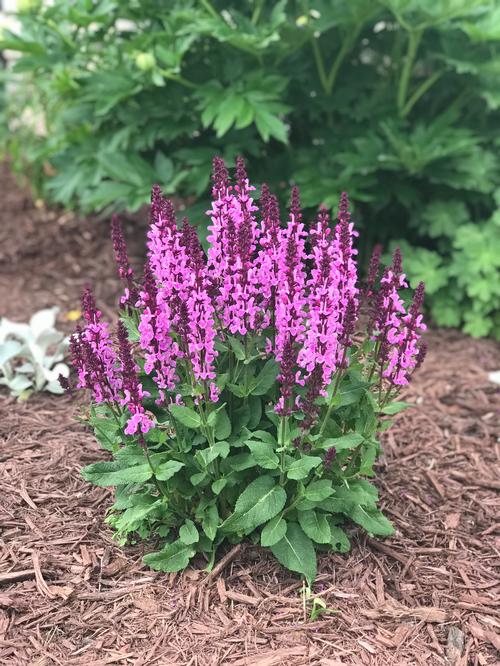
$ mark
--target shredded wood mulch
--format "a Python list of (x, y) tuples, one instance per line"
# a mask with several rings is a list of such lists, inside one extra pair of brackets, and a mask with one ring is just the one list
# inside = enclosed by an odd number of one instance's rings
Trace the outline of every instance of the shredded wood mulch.
[[(488, 381), (487, 371), (500, 369), (500, 348), (489, 340), (475, 341), (456, 332), (433, 331), (428, 337), (430, 350), (426, 363), (405, 397), (417, 406), (396, 419), (395, 427), (383, 438), (384, 453), (376, 476), (384, 510), (396, 525), (396, 536), (386, 540), (371, 539), (351, 527), (352, 551), (346, 555), (322, 555), (314, 593), (325, 601), (330, 612), (311, 621), (309, 603), (304, 610), (300, 580), (282, 569), (265, 551), (249, 544), (222, 552), (218, 569), (208, 576), (201, 562), (180, 576), (151, 572), (140, 563), (146, 545), (118, 547), (103, 520), (111, 499), (110, 491), (89, 486), (79, 475), (80, 467), (104, 456), (83, 424), (74, 419), (85, 407), (67, 396), (35, 395), (25, 404), (0, 395), (0, 664), (41, 666), (72, 665), (299, 666), (451, 664), (455, 666), (498, 664), (500, 648), (500, 387)], [(64, 314), (78, 307), (81, 287), (90, 277), (105, 312), (111, 314), (118, 290), (106, 225), (34, 206), (28, 194), (16, 186), (5, 167), (0, 174), (0, 314), (25, 320), (38, 308), (58, 304), (61, 308), (61, 327), (72, 328)]]

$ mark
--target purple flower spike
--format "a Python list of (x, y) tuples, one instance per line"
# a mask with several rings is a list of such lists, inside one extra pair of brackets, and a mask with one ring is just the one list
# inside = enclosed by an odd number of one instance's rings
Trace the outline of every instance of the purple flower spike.
[(134, 274), (132, 268), (130, 267), (127, 249), (122, 227), (121, 222), (117, 215), (113, 215), (111, 223), (111, 233), (114, 251), (120, 277), (126, 284), (125, 294), (121, 298), (120, 302), (122, 306), (127, 305), (131, 307), (136, 307), (139, 297), (139, 295), (134, 283)]

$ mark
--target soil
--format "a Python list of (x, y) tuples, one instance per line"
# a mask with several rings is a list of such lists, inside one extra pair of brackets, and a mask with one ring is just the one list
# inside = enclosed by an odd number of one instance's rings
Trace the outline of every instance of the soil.
[[(377, 476), (384, 511), (393, 520), (397, 534), (388, 540), (374, 540), (351, 527), (352, 551), (346, 555), (322, 555), (314, 590), (331, 612), (311, 620), (309, 602), (304, 610), (300, 580), (282, 569), (265, 551), (248, 544), (227, 553), (214, 576), (194, 567), (181, 575), (154, 573), (141, 564), (143, 545), (118, 547), (103, 519), (111, 500), (110, 491), (89, 486), (78, 473), (81, 466), (104, 457), (89, 431), (76, 418), (85, 405), (68, 396), (34, 395), (25, 403), (0, 394), (0, 664), (41, 666), (94, 665), (276, 666), (321, 665), (483, 665), (500, 663), (500, 387), (488, 381), (488, 371), (500, 369), (500, 349), (493, 341), (471, 339), (455, 331), (431, 331), (427, 361), (404, 397), (416, 406), (397, 418), (393, 429), (383, 437), (384, 453)], [(60, 326), (69, 331), (73, 326), (66, 315), (79, 307), (81, 287), (90, 279), (104, 314), (112, 316), (120, 289), (113, 264), (107, 221), (84, 219), (39, 205), (15, 181), (4, 164), (0, 172), (0, 314), (24, 321), (38, 308), (60, 305)], [(140, 264), (143, 235), (136, 230), (132, 253)]]

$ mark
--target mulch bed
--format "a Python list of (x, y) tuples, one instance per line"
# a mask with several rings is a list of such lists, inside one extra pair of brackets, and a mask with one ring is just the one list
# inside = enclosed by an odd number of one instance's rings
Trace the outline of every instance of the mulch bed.
[[(141, 565), (143, 545), (118, 547), (103, 519), (111, 500), (110, 491), (89, 486), (79, 475), (80, 467), (102, 456), (88, 429), (74, 419), (85, 407), (66, 396), (38, 395), (21, 404), (3, 394), (0, 399), (0, 664), (41, 666), (100, 664), (274, 666), (372, 664), (379, 666), (425, 664), (482, 665), (499, 663), (500, 639), (500, 417), (500, 388), (488, 380), (487, 371), (500, 369), (500, 348), (489, 340), (475, 341), (456, 332), (433, 331), (428, 337), (430, 349), (427, 361), (405, 397), (417, 406), (397, 419), (394, 427), (384, 438), (384, 454), (377, 479), (383, 508), (398, 529), (395, 536), (384, 541), (371, 539), (352, 528), (352, 551), (346, 555), (322, 555), (315, 590), (334, 612), (311, 622), (301, 599), (301, 583), (259, 548), (248, 544), (228, 554), (216, 575), (209, 576), (199, 567), (178, 575), (153, 572)], [(107, 235), (107, 225), (34, 206), (28, 193), (17, 186), (4, 165), (0, 175), (0, 314), (26, 320), (36, 309), (57, 304), (61, 307), (61, 327), (72, 329), (64, 314), (78, 307), (82, 284), (91, 277), (102, 309), (110, 314), (119, 291)]]

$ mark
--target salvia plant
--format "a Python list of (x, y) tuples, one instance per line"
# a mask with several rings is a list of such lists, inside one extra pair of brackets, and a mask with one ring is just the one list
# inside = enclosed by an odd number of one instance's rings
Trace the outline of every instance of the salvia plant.
[(111, 232), (120, 275), (126, 284), (115, 340), (87, 288), (83, 300), (84, 326), (71, 337), (72, 363), (78, 374), (78, 388), (90, 389), (93, 400), (89, 419), (101, 444), (114, 458), (84, 468), (83, 477), (96, 485), (116, 487), (116, 499), (107, 518), (121, 540), (153, 537), (161, 547), (143, 558), (151, 568), (170, 572), (184, 569), (198, 552), (212, 565), (219, 545), (249, 539), (269, 548), (281, 564), (313, 581), (316, 573), (316, 550), (347, 552), (351, 543), (342, 526), (350, 520), (376, 536), (392, 535), (393, 527), (379, 510), (377, 489), (368, 480), (380, 450), (377, 433), (389, 427), (388, 417), (406, 406), (396, 398), (424, 358), (425, 348), (419, 341), (425, 326), (422, 320), (424, 286), (420, 284), (408, 306), (402, 296), (407, 286), (398, 249), (391, 266), (379, 273), (380, 248), (375, 249), (366, 283), (361, 288), (357, 274), (355, 232), (346, 193), (342, 194), (335, 222), (323, 207), (313, 222), (304, 223), (297, 189), (293, 188), (286, 222), (282, 222), (276, 198), (264, 184), (257, 206), (242, 158), (238, 157), (233, 181), (222, 159), (215, 157), (207, 252), (186, 218), (178, 225), (172, 203), (153, 186), (147, 259), (142, 282), (137, 281), (130, 266), (120, 223), (115, 217)]

